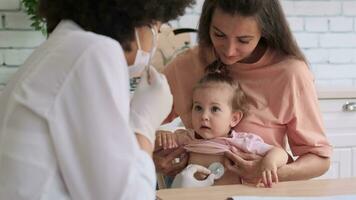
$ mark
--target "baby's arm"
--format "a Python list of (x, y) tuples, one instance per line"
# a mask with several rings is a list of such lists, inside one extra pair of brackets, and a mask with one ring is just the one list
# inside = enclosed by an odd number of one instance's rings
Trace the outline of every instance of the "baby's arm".
[(262, 174), (262, 181), (266, 188), (267, 187), (272, 187), (272, 183), (274, 179), (277, 184), (278, 182), (277, 169), (282, 166), (286, 164), (288, 160), (288, 155), (286, 151), (284, 149), (276, 147), (273, 147), (272, 149), (268, 151), (264, 158), (262, 160), (261, 170)]
[(167, 131), (158, 131), (156, 135), (156, 141), (155, 150), (164, 149), (171, 149), (176, 148), (187, 143), (187, 141), (191, 140), (191, 138), (189, 136), (187, 131), (183, 129), (179, 129), (174, 132), (174, 133)]

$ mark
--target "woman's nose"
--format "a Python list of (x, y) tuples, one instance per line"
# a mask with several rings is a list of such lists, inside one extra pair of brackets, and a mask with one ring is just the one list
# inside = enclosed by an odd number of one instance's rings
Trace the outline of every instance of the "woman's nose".
[(236, 46), (235, 42), (231, 41), (227, 41), (227, 43), (225, 45), (225, 56), (234, 56), (234, 55), (236, 51)]

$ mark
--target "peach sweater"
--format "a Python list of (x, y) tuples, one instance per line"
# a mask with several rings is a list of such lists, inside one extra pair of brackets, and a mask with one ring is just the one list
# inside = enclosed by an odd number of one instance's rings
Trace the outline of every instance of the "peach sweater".
[[(325, 157), (330, 157), (332, 152), (332, 148), (326, 137), (320, 112), (312, 74), (306, 64), (299, 60), (286, 56), (269, 48), (258, 62), (250, 64), (237, 63), (228, 67), (232, 77), (236, 78), (247, 96), (249, 103), (249, 112), (235, 128), (236, 132), (252, 132), (257, 134), (268, 144), (285, 148), (286, 144), (286, 135), (293, 155), (298, 156), (308, 153), (313, 153)], [(197, 81), (204, 75), (205, 67), (214, 60), (212, 54), (208, 52), (200, 53), (198, 47), (185, 52), (177, 57), (165, 68), (164, 73), (168, 80), (174, 100), (173, 111), (167, 119), (168, 122), (179, 116), (180, 116), (186, 128), (192, 128), (191, 119), (191, 114), (192, 90)]]

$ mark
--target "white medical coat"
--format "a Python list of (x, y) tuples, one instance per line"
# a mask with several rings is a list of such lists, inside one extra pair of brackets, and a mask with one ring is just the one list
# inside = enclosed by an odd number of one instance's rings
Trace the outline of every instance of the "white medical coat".
[(134, 134), (129, 126), (129, 82), (127, 64), (120, 44), (111, 38), (85, 31), (71, 21), (62, 21), (46, 41), (38, 48), (33, 53), (14, 76), (0, 96), (0, 200), (47, 200), (71, 199), (79, 200), (154, 199), (155, 189), (155, 172), (153, 163), (149, 155), (140, 149)]

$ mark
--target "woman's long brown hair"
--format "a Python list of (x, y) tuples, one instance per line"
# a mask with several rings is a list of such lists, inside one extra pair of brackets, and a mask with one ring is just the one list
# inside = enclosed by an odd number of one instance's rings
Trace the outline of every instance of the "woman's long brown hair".
[(203, 6), (198, 28), (198, 41), (201, 48), (213, 48), (213, 46), (209, 32), (213, 15), (216, 9), (219, 9), (226, 13), (233, 15), (237, 15), (249, 17), (255, 17), (261, 31), (263, 40), (265, 41), (268, 47), (284, 53), (289, 56), (292, 56), (307, 63), (307, 61), (304, 55), (298, 46), (292, 34), (281, 6), (279, 0), (205, 0)]

